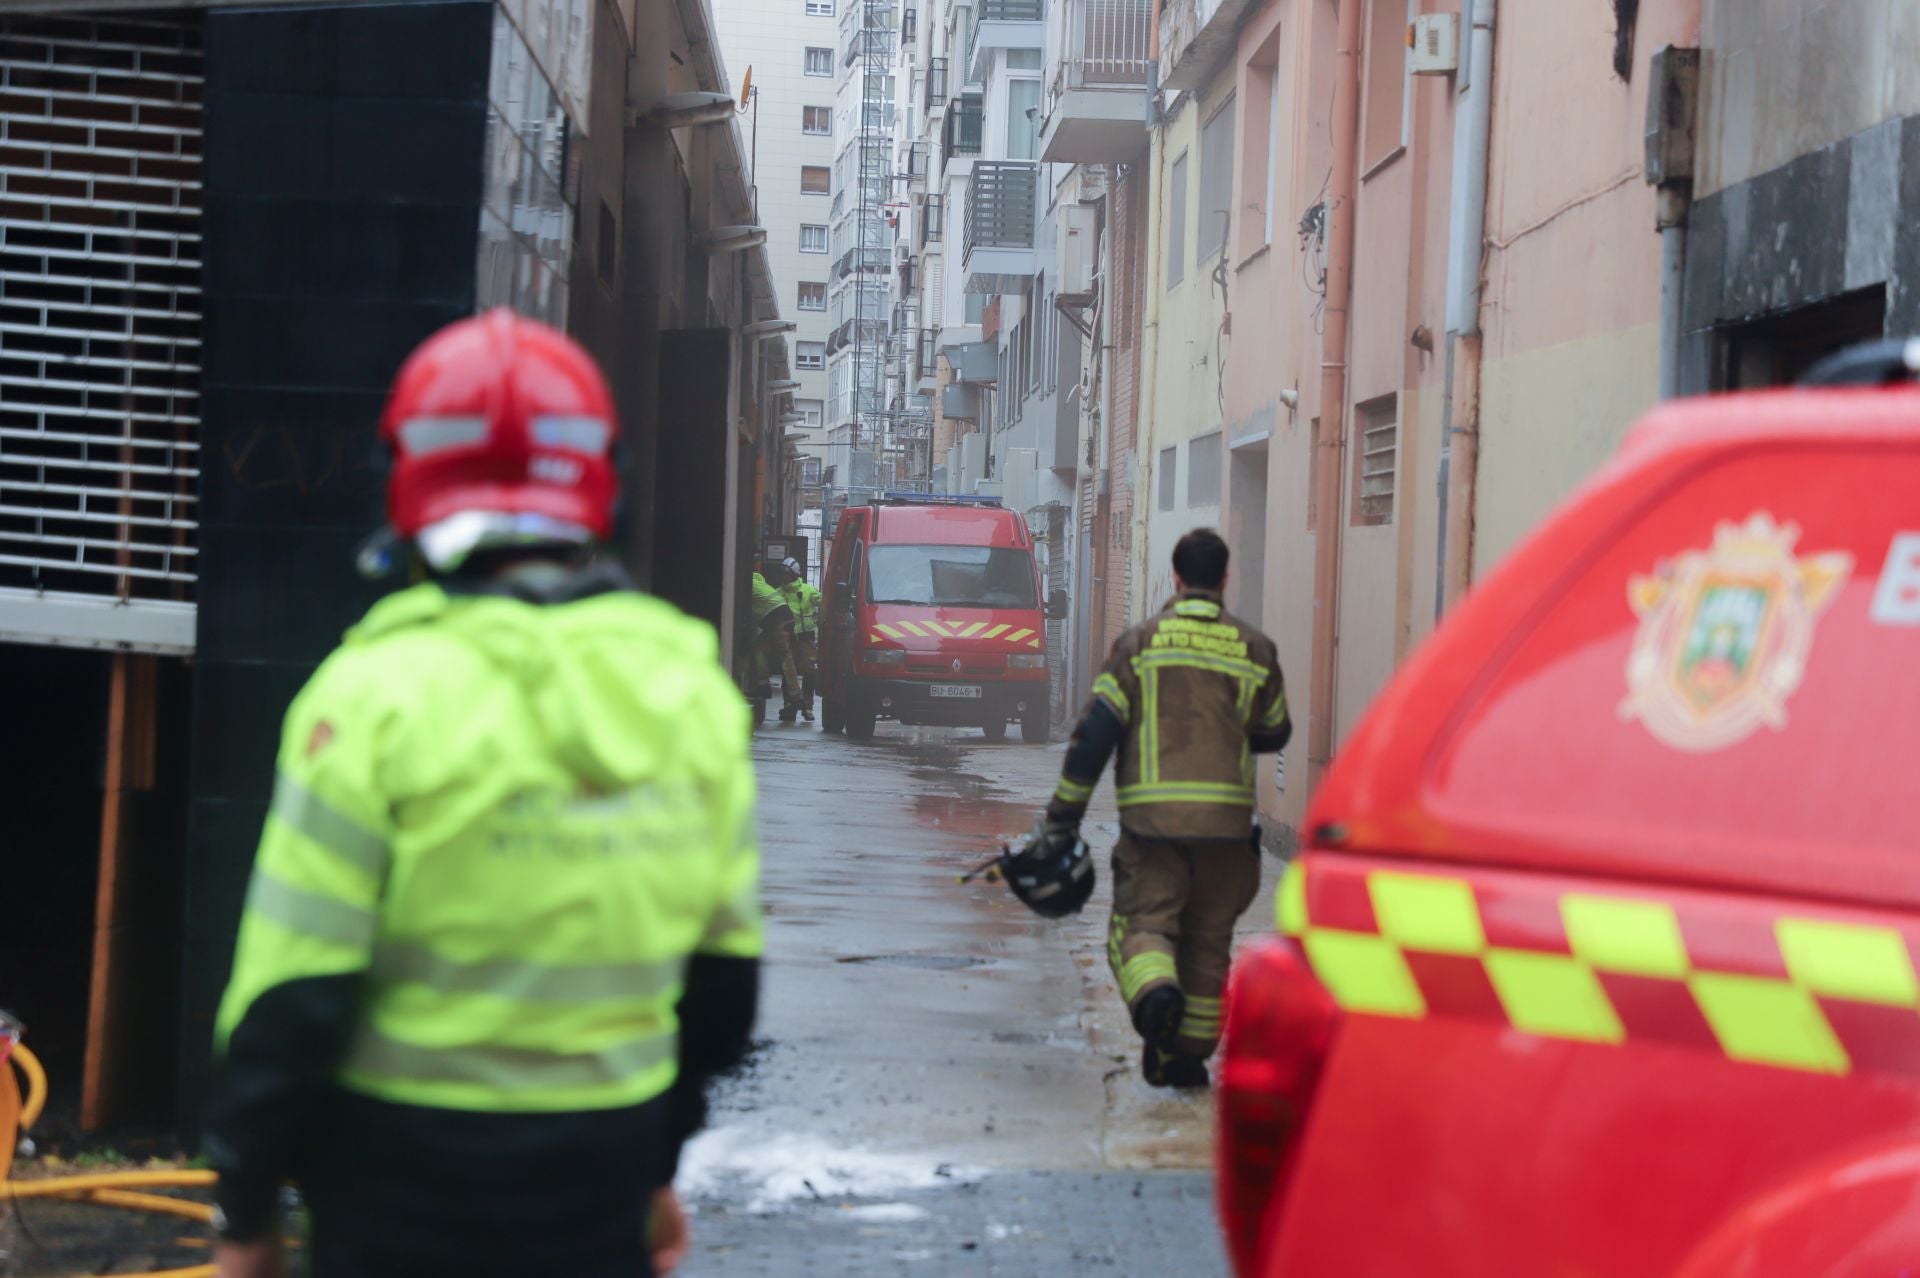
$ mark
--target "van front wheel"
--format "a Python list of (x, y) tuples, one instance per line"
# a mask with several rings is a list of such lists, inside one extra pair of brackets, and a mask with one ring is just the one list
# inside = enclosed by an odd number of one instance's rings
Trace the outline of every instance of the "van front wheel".
[(834, 734), (841, 732), (845, 727), (845, 718), (839, 698), (823, 695), (821, 702), (821, 718), (822, 728), (825, 733)]
[(988, 743), (1000, 743), (1006, 741), (1007, 731), (1007, 723), (1002, 720), (990, 720), (982, 726)]

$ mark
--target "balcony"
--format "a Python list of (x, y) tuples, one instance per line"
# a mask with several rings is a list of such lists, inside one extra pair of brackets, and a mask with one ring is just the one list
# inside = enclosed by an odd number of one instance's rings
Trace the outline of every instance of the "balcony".
[(1111, 163), (1131, 159), (1146, 147), (1147, 57), (1152, 20), (1152, 0), (1059, 0), (1048, 42), (1047, 112), (1040, 134), (1043, 160), (1070, 163)]
[(928, 243), (937, 244), (943, 241), (945, 212), (943, 196), (929, 196), (925, 201), (919, 223), (920, 237), (920, 246), (923, 251)]
[(943, 176), (946, 167), (953, 159), (977, 157), (981, 151), (982, 123), (982, 101), (980, 97), (962, 96), (954, 99), (952, 107), (945, 115), (942, 130)]
[(904, 49), (916, 42), (918, 14), (916, 9), (910, 7), (905, 10), (900, 31), (901, 37), (901, 47)]
[(991, 49), (1042, 49), (1044, 42), (1043, 22), (1046, 0), (982, 0), (977, 21), (972, 30), (967, 52), (968, 83), (984, 83), (986, 68), (984, 58)]
[(916, 388), (922, 392), (930, 392), (937, 380), (938, 346), (939, 330), (923, 329), (918, 332), (916, 348)]
[(1160, 87), (1164, 90), (1194, 91), (1204, 86), (1237, 45), (1239, 20), (1251, 4), (1251, 0), (1164, 0), (1159, 22), (1161, 73)]
[(923, 184), (928, 172), (928, 146), (923, 141), (909, 144), (901, 157), (904, 162), (904, 171), (897, 176), (906, 180), (909, 184), (916, 183)]
[(1030, 161), (975, 161), (967, 196), (963, 242), (964, 292), (990, 295), (1016, 292), (1030, 280), (1036, 269), (1035, 239), (1038, 166)]
[(944, 106), (948, 98), (950, 61), (945, 58), (931, 58), (929, 62), (923, 97), (923, 114), (929, 117)]

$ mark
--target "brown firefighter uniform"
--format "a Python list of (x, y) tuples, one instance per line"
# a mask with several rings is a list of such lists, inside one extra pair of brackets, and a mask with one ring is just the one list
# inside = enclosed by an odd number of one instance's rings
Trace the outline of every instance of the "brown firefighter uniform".
[(1079, 824), (1109, 754), (1118, 749), (1115, 778), (1122, 833), (1113, 853), (1113, 907), (1109, 935), (1109, 961), (1130, 1011), (1151, 991), (1175, 982), (1186, 997), (1174, 1049), (1204, 1059), (1218, 1043), (1233, 925), (1257, 895), (1261, 862), (1253, 841), (1254, 755), (1282, 749), (1291, 730), (1275, 645), (1267, 637), (1224, 611), (1216, 594), (1190, 590), (1117, 641), (1074, 736), (1046, 818), (1049, 825)]

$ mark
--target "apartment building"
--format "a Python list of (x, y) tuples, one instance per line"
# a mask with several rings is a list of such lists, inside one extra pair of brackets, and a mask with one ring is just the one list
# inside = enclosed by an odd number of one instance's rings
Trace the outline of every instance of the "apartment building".
[(840, 82), (840, 5), (857, 6), (860, 0), (717, 0), (713, 7), (721, 48), (737, 96), (743, 95), (740, 125), (747, 141), (757, 222), (768, 230), (766, 250), (782, 315), (797, 325), (789, 339), (793, 356), (790, 436), (800, 466), (794, 480), (806, 505), (817, 502), (822, 467), (826, 464), (826, 345), (832, 330), (828, 300), (834, 259), (830, 244), (831, 173), (835, 158), (834, 117)]

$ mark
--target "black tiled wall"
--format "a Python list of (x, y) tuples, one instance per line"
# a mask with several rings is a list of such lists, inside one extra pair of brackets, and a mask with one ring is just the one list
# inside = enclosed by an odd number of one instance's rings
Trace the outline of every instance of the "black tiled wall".
[(354, 573), (353, 550), (381, 521), (382, 481), (374, 434), (388, 381), (407, 352), (431, 331), (473, 311), (493, 4), (486, 0), (208, 12), (206, 24), (203, 509), (180, 1065), (182, 1128), (197, 1126), (215, 1007), (225, 980), (239, 905), (270, 792), (281, 717), (291, 697), (378, 593)]

